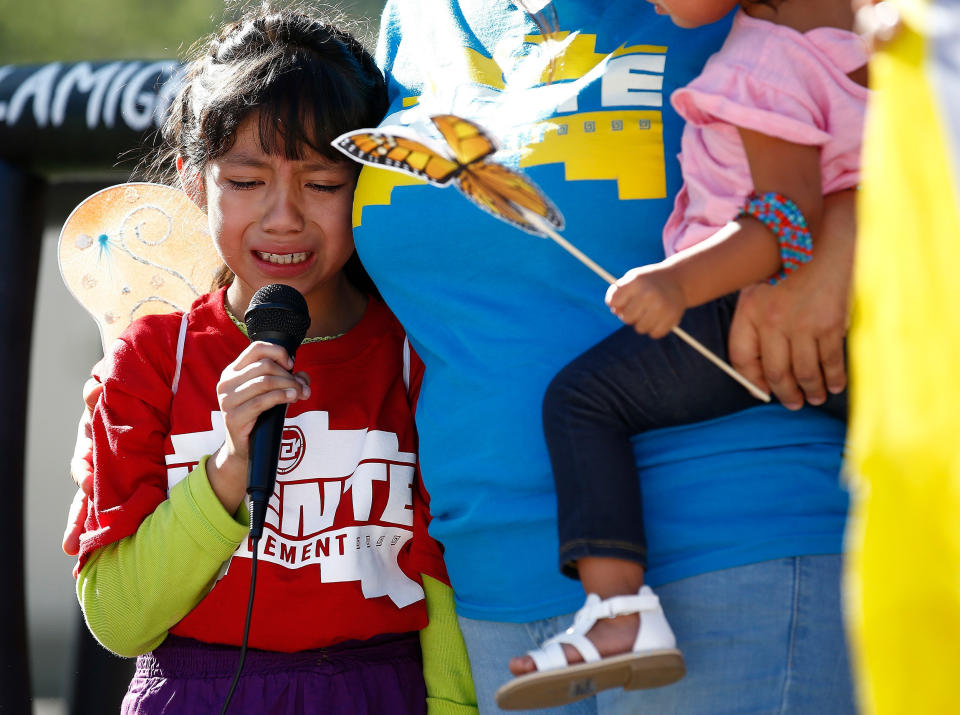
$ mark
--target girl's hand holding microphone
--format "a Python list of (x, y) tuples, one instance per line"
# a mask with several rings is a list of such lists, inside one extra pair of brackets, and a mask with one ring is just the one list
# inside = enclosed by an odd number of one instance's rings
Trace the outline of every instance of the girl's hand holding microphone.
[(208, 461), (207, 474), (210, 485), (228, 512), (234, 513), (245, 496), (250, 435), (259, 415), (270, 408), (284, 403), (288, 404), (310, 397), (310, 379), (306, 372), (291, 373), (294, 361), (282, 346), (258, 341), (250, 344), (221, 374), (217, 387), (218, 400), (225, 424), (226, 434), (224, 443)]
[[(258, 416), (270, 407), (307, 398), (310, 394), (310, 379), (306, 372), (291, 373), (293, 362), (283, 347), (264, 342), (254, 342), (239, 355), (236, 360), (225, 368), (217, 385), (217, 393), (226, 428), (226, 436), (223, 446), (207, 461), (207, 476), (213, 490), (227, 511), (234, 514), (245, 495), (249, 437)], [(71, 474), (78, 488), (70, 508), (62, 543), (64, 553), (75, 556), (79, 550), (79, 537), (83, 532), (93, 485), (91, 416), (103, 386), (91, 377), (83, 387), (85, 407), (78, 428), (78, 438), (71, 464)]]

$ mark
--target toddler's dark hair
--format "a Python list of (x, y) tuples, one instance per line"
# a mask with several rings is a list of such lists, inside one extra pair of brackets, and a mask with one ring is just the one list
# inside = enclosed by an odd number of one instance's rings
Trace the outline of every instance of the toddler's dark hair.
[[(250, 8), (205, 41), (195, 45), (194, 57), (186, 67), (182, 88), (170, 106), (169, 114), (161, 131), (162, 143), (146, 169), (155, 180), (176, 183), (175, 159), (183, 157), (185, 175), (201, 178), (208, 162), (225, 154), (233, 145), (237, 128), (252, 113), (257, 112), (259, 141), (264, 152), (295, 160), (303, 159), (306, 147), (335, 162), (346, 158), (329, 144), (336, 136), (353, 129), (377, 126), (388, 108), (384, 78), (366, 49), (352, 35), (302, 10), (289, 6), (274, 8), (267, 2)], [(345, 270), (366, 291), (373, 287), (354, 254)], [(214, 285), (226, 285), (233, 279), (229, 271), (221, 271)]]

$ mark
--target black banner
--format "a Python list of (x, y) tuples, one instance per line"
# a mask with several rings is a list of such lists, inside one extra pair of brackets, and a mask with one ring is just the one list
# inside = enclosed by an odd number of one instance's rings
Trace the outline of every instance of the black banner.
[[(59, 63), (27, 66), (0, 66), (0, 158), (32, 169), (45, 170), (86, 170), (112, 167), (133, 149), (133, 158), (139, 158), (143, 142), (149, 141), (161, 123), (166, 110), (179, 88), (183, 65), (172, 60), (158, 61), (127, 61)], [(123, 162), (124, 168), (132, 168), (131, 162)]]

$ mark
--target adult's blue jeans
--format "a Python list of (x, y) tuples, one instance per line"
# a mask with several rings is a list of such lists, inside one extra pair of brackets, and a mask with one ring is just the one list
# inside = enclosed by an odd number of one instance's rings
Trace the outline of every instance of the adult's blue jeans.
[[(625, 326), (591, 348), (562, 369), (547, 388), (543, 404), (543, 424), (557, 491), (560, 569), (569, 576), (576, 577), (576, 560), (586, 556), (601, 556), (633, 561), (645, 567), (647, 550), (642, 513), (642, 494), (631, 436), (648, 430), (710, 420), (759, 404), (748, 391), (672, 333), (658, 341)], [(727, 338), (738, 294), (732, 294), (686, 311), (680, 326), (716, 354), (727, 360)], [(846, 420), (846, 393), (830, 396), (822, 408), (840, 419)]]
[[(687, 675), (675, 684), (651, 690), (636, 691), (610, 690), (561, 708), (524, 712), (560, 715), (843, 715), (856, 713), (847, 654), (840, 599), (841, 561), (839, 554), (786, 558), (711, 572), (662, 585), (656, 589), (686, 661)], [(501, 713), (494, 701), (495, 690), (512, 677), (507, 667), (509, 658), (539, 646), (544, 640), (571, 626), (573, 613), (528, 623), (509, 623), (459, 618), (468, 651), (481, 715)]]

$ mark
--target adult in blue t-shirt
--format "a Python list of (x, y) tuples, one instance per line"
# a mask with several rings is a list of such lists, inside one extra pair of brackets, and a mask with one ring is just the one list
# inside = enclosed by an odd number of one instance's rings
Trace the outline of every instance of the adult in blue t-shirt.
[[(481, 211), (454, 189), (443, 190), (394, 172), (364, 167), (356, 192), (355, 238), (362, 260), (427, 366), (417, 409), (422, 474), (431, 497), (432, 533), (443, 545), (482, 712), (497, 712), (492, 694), (511, 678), (508, 661), (568, 626), (583, 597), (580, 586), (558, 572), (554, 489), (539, 417), (544, 389), (560, 366), (620, 326), (603, 303), (606, 284), (551, 241), (531, 236)], [(648, 583), (657, 587), (687, 661), (688, 675), (677, 684), (651, 691), (609, 691), (566, 707), (568, 712), (844, 712), (853, 710), (840, 607), (840, 550), (848, 499), (838, 481), (845, 425), (817, 410), (792, 411), (778, 405), (756, 407), (718, 420), (645, 434), (635, 441), (649, 547)], [(690, 81), (723, 40), (729, 21), (694, 31), (678, 30), (648, 4), (555, 0), (534, 16), (508, 0), (452, 0), (422, 3), (390, 1), (385, 8), (378, 52), (389, 82), (391, 109), (385, 125), (405, 125), (442, 143), (428, 117), (454, 113), (482, 126), (502, 144), (495, 160), (526, 172), (552, 199), (566, 218), (564, 236), (614, 275), (662, 258), (661, 231), (680, 183), (677, 155), (682, 124), (669, 105), (669, 93)], [(815, 402), (824, 391), (819, 354), (842, 336), (842, 325), (818, 339), (812, 320), (843, 315), (849, 257), (849, 200), (829, 201), (827, 224), (814, 261), (797, 281), (745, 291), (731, 338), (733, 357), (758, 381), (760, 352), (774, 391), (792, 408), (803, 403), (798, 381)]]

